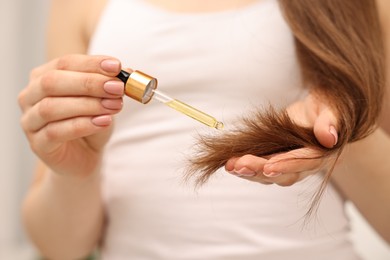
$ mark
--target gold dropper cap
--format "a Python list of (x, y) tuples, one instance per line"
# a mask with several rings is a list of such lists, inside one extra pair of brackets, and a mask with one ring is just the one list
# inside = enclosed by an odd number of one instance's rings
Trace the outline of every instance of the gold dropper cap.
[(121, 79), (121, 80), (126, 79), (125, 84), (125, 94), (130, 97), (144, 104), (148, 103), (152, 98), (153, 92), (157, 87), (157, 79), (142, 72), (136, 70), (130, 74), (124, 71), (122, 71), (117, 77)]

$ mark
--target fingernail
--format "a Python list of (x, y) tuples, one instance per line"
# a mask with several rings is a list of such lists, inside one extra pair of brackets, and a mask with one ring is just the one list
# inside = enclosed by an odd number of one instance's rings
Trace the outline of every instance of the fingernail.
[(233, 171), (227, 171), (228, 173), (236, 176), (240, 176), (237, 172)]
[(107, 60), (103, 60), (101, 63), (101, 68), (107, 72), (119, 72), (120, 68), (120, 62), (116, 60), (108, 59)]
[(245, 167), (244, 167), (239, 170), (235, 171), (238, 175), (243, 176), (251, 177), (256, 175), (257, 173), (254, 171)]
[(334, 138), (334, 145), (336, 145), (338, 141), (338, 134), (334, 126), (330, 126), (329, 131), (332, 135)]
[(108, 81), (104, 84), (103, 88), (107, 93), (115, 95), (120, 95), (121, 97), (124, 93), (124, 83), (121, 81)]
[(118, 98), (119, 99), (102, 99), (101, 103), (105, 108), (114, 110), (121, 109), (123, 105), (122, 99)]
[(92, 118), (92, 123), (97, 126), (106, 126), (110, 125), (112, 121), (112, 117), (109, 115), (102, 115), (104, 116), (99, 116)]
[(283, 174), (279, 172), (272, 172), (268, 174), (267, 173), (263, 173), (264, 175), (264, 176), (272, 178), (278, 177), (279, 176)]

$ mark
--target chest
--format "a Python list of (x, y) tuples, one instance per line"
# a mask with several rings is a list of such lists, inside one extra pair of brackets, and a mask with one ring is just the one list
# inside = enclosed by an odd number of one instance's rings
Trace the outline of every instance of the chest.
[(224, 103), (238, 102), (254, 105), (270, 102), (274, 104), (285, 104), (295, 98), (300, 84), (299, 70), (295, 56), (294, 44), (290, 30), (282, 17), (276, 1), (263, 1), (236, 11), (226, 11), (203, 14), (174, 14), (152, 7), (144, 1), (111, 0), (108, 4), (91, 43), (90, 53), (111, 55), (119, 58), (124, 66), (144, 71), (159, 79), (159, 89), (172, 94), (177, 98), (193, 102), (200, 98), (214, 97), (225, 98)]
[(213, 1), (207, 0), (144, 0), (158, 7), (172, 12), (183, 13), (192, 13), (209, 12), (213, 12), (227, 10), (235, 9), (248, 6), (260, 0), (211, 0)]

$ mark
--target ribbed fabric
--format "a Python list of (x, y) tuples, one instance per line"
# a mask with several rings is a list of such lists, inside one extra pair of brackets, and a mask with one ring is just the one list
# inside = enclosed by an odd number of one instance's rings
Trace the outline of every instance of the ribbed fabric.
[[(183, 183), (183, 171), (195, 145), (197, 135), (215, 131), (155, 101), (144, 105), (125, 97), (124, 109), (116, 119), (114, 133), (107, 147), (104, 163), (103, 182), (104, 198), (108, 220), (102, 248), (102, 259), (113, 260), (195, 260), (199, 259), (216, 260), (276, 259), (302, 260), (357, 259), (348, 238), (349, 228), (341, 199), (332, 187), (327, 188), (317, 215), (308, 226), (303, 226), (302, 219), (309, 205), (310, 199), (320, 182), (319, 178), (312, 178), (290, 187), (252, 183), (230, 175), (222, 169), (200, 190), (194, 191), (193, 186)], [(160, 90), (172, 96), (206, 112), (223, 121), (228, 129), (241, 116), (252, 111), (272, 104), (278, 107), (285, 106), (297, 99), (303, 92), (291, 33), (281, 14), (276, 0), (264, 0), (236, 10), (195, 14), (183, 14), (166, 11), (141, 0), (110, 0), (97, 27), (90, 46), (90, 54), (112, 55), (120, 59), (125, 67), (141, 70), (158, 78)]]

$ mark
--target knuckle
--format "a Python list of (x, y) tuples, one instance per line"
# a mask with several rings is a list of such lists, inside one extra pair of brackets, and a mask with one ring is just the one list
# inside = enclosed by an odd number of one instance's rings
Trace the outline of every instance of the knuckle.
[(71, 133), (72, 136), (83, 136), (83, 135), (87, 130), (88, 126), (84, 123), (86, 121), (79, 119), (81, 120), (72, 120)]
[(253, 157), (253, 155), (247, 154), (243, 156), (240, 158), (240, 159), (244, 161), (248, 161), (252, 159)]
[(26, 97), (26, 90), (24, 89), (18, 94), (17, 99), (17, 101), (20, 108), (23, 108), (24, 107), (26, 102), (25, 103)]
[(277, 182), (276, 184), (283, 187), (287, 187), (291, 186), (296, 182), (288, 181), (284, 181), (280, 182)]
[(261, 178), (256, 178), (255, 181), (262, 184), (266, 185), (270, 185), (274, 183)]
[(35, 82), (32, 82), (36, 80), (31, 80), (25, 87), (20, 90), (17, 96), (17, 102), (20, 107), (20, 108), (24, 109), (27, 105), (28, 106), (29, 97), (34, 89), (34, 87), (33, 87)]
[(58, 130), (55, 126), (55, 124), (48, 124), (44, 129), (45, 138), (47, 142), (51, 142), (57, 139), (58, 139), (59, 135), (59, 131)]
[(33, 153), (38, 154), (40, 153), (40, 147), (42, 147), (38, 144), (37, 140), (36, 140), (33, 138), (29, 138), (29, 142), (30, 148)]
[(275, 183), (280, 186), (285, 187), (291, 186), (297, 182), (299, 177), (299, 175), (297, 174), (289, 174), (284, 178), (279, 181), (276, 181)]
[(22, 115), (19, 120), (19, 123), (24, 132), (27, 134), (28, 130), (28, 126), (27, 121), (28, 121), (26, 115)]
[(52, 99), (50, 98), (43, 98), (39, 103), (38, 108), (38, 112), (39, 116), (45, 120), (50, 120), (51, 116), (52, 118), (53, 110)]
[(29, 79), (31, 80), (36, 78), (40, 74), (40, 70), (37, 68), (35, 68), (30, 71)]
[(95, 77), (91, 74), (86, 74), (86, 75), (83, 81), (83, 87), (86, 92), (86, 93), (91, 94), (94, 90), (96, 86), (97, 83)]
[(45, 94), (49, 94), (52, 93), (55, 86), (56, 80), (56, 76), (57, 76), (55, 71), (50, 71), (41, 76), (40, 83), (42, 90)]
[(70, 66), (72, 59), (72, 55), (67, 55), (63, 56), (57, 59), (56, 64), (56, 68), (59, 70), (67, 70)]

